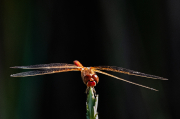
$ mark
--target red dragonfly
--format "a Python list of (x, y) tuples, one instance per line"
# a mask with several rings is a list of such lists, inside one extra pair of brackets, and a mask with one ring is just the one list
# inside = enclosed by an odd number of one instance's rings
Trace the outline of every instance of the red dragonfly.
[(97, 75), (96, 76), (96, 72), (99, 73), (115, 78), (132, 84), (139, 86), (156, 91), (159, 91), (157, 90), (152, 88), (139, 84), (123, 79), (110, 74), (102, 71), (101, 70), (111, 71), (121, 73), (143, 77), (155, 79), (165, 80), (169, 80), (168, 79), (161, 77), (153, 75), (143, 73), (127, 69), (119, 67), (113, 66), (102, 66), (88, 67), (84, 67), (79, 61), (75, 60), (74, 63), (75, 64), (60, 63), (42, 64), (26, 66), (19, 66), (9, 67), (12, 68), (29, 69), (40, 69), (38, 70), (25, 72), (9, 75), (12, 77), (23, 77), (39, 75), (49, 74), (62, 72), (75, 71), (81, 71), (81, 76), (84, 83), (87, 87), (88, 90), (90, 86), (94, 88), (99, 81), (99, 79)]

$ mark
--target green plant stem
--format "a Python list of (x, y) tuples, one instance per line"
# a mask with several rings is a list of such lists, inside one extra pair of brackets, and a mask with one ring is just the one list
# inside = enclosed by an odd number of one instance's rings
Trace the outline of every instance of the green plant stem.
[(87, 97), (86, 108), (87, 111), (86, 116), (87, 119), (98, 119), (97, 107), (98, 105), (98, 95), (94, 94), (94, 88), (92, 87), (90, 87), (89, 90)]

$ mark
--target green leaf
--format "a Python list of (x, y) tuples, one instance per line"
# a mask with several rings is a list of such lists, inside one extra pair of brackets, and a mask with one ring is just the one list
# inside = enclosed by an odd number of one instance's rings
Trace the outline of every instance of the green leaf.
[(98, 105), (98, 95), (94, 94), (95, 90), (93, 87), (90, 87), (89, 90), (87, 97), (86, 107), (87, 111), (86, 116), (87, 119), (98, 119), (97, 107)]

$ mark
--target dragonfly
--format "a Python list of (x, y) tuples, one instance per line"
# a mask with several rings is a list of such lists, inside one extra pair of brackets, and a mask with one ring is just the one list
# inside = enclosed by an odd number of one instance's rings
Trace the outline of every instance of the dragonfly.
[(90, 87), (94, 88), (98, 83), (99, 82), (99, 78), (96, 73), (100, 73), (114, 78), (132, 84), (152, 90), (157, 91), (159, 90), (150, 87), (133, 82), (123, 79), (105, 72), (100, 70), (102, 70), (116, 72), (121, 73), (143, 77), (154, 79), (167, 80), (169, 79), (153, 75), (143, 73), (120, 67), (114, 66), (99, 66), (89, 67), (85, 67), (77, 60), (76, 59), (73, 63), (75, 64), (59, 63), (41, 64), (36, 65), (22, 66), (18, 66), (10, 67), (10, 68), (29, 69), (36, 69), (38, 70), (23, 72), (10, 75), (12, 77), (23, 77), (40, 75), (56, 73), (72, 71), (80, 71), (83, 82), (87, 87), (86, 91)]

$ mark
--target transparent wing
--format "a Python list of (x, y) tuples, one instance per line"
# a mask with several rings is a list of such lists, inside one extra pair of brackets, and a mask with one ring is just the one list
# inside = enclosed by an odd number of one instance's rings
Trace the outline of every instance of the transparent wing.
[(93, 68), (101, 70), (111, 71), (120, 73), (124, 73), (125, 74), (138, 76), (143, 77), (155, 79), (165, 80), (169, 80), (168, 79), (161, 77), (153, 75), (143, 73), (136, 71), (131, 70), (120, 67), (112, 66), (96, 66), (98, 67), (93, 67)]
[(50, 64), (40, 64), (36, 65), (24, 66), (19, 66), (9, 67), (11, 68), (15, 68), (28, 69), (44, 69), (57, 68), (77, 68), (77, 66), (73, 64), (59, 63), (52, 63)]
[(159, 91), (153, 88), (151, 88), (147, 86), (146, 86), (136, 83), (123, 79), (115, 76), (107, 73), (99, 70), (95, 70), (95, 72), (97, 72), (111, 77), (124, 81), (128, 83), (129, 83), (142, 87), (152, 90), (157, 91)]
[(75, 71), (79, 71), (79, 69), (77, 68), (61, 68), (57, 69), (59, 68), (55, 68), (53, 69), (46, 69), (31, 71), (25, 72), (9, 75), (12, 77), (25, 77), (29, 76), (42, 75), (47, 74), (58, 73), (62, 72)]

